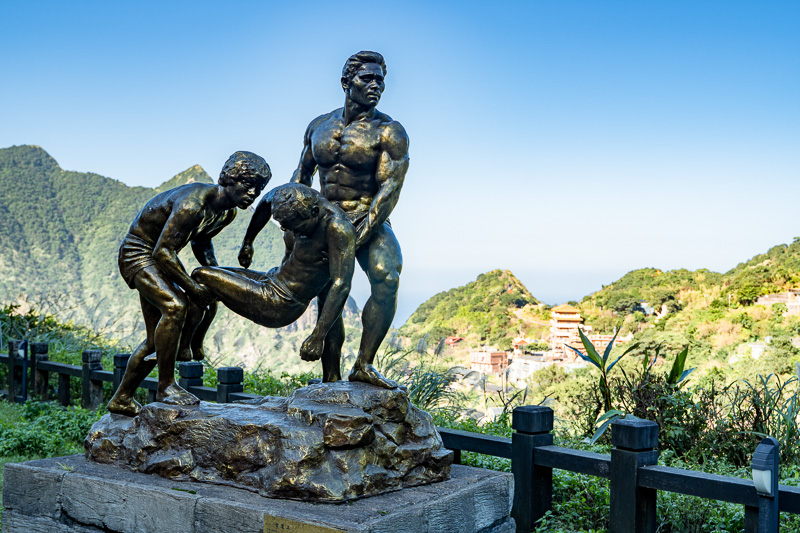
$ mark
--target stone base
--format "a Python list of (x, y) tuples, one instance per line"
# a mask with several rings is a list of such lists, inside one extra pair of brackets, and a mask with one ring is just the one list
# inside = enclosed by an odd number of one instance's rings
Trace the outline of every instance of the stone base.
[(157, 476), (131, 472), (115, 466), (92, 463), (79, 455), (6, 465), (3, 495), (2, 533), (168, 532), (173, 533), (429, 533), (514, 533), (514, 521), (509, 516), (513, 494), (513, 478), (508, 474), (458, 465), (452, 465), (451, 478), (446, 481), (366, 498), (345, 504), (315, 503), (265, 498), (247, 490), (194, 482), (177, 482)]
[(413, 406), (402, 389), (387, 389), (363, 383), (341, 381), (308, 386), (295, 391), (288, 397), (265, 397), (253, 402), (230, 404), (202, 402), (198, 405), (178, 406), (156, 402), (146, 405), (136, 417), (108, 414), (94, 424), (84, 442), (88, 458), (100, 463), (117, 465), (143, 473), (160, 475), (172, 480), (192, 480), (254, 490), (263, 496), (311, 501), (340, 502), (444, 480), (448, 478), (453, 452), (445, 449), (429, 414)]

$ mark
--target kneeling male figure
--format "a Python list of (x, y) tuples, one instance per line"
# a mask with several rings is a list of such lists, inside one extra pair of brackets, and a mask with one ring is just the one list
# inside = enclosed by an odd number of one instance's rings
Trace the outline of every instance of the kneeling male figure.
[[(201, 265), (217, 266), (211, 239), (235, 219), (237, 207), (245, 210), (255, 201), (271, 177), (269, 166), (261, 157), (249, 152), (240, 151), (233, 154), (224, 165), (217, 185), (198, 183), (186, 184), (161, 193), (149, 201), (136, 216), (121, 245), (119, 255), (119, 270), (130, 288), (138, 290), (146, 329), (146, 339), (133, 352), (120, 385), (108, 406), (109, 412), (135, 416), (142, 408), (133, 398), (136, 389), (157, 364), (159, 369), (157, 401), (182, 405), (197, 403), (198, 399), (174, 383), (175, 360), (203, 359), (202, 340), (216, 311), (213, 293), (189, 276), (178, 257), (180, 250), (190, 243), (195, 257)], [(155, 360), (148, 356), (155, 351)]]

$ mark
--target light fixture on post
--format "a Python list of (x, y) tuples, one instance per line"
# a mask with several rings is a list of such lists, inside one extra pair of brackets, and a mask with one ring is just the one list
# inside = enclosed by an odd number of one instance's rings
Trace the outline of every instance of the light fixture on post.
[(755, 450), (751, 464), (753, 481), (756, 489), (761, 495), (771, 497), (775, 496), (777, 483), (779, 455), (779, 447), (778, 442), (773, 438), (769, 437), (762, 440)]
[(751, 464), (753, 481), (758, 495), (758, 507), (745, 507), (745, 522), (759, 531), (779, 531), (779, 443), (773, 438), (769, 437), (763, 439), (756, 449)]

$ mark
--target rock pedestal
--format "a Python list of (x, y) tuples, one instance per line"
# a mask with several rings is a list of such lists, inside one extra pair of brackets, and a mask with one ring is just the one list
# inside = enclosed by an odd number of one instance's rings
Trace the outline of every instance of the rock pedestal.
[(202, 403), (191, 406), (179, 406), (157, 403), (146, 405), (136, 418), (108, 414), (95, 424), (84, 442), (88, 459), (101, 463), (114, 464), (137, 472), (157, 474), (174, 481), (196, 481), (232, 486), (257, 492), (263, 496), (321, 502), (341, 502), (448, 479), (453, 452), (445, 449), (429, 415), (411, 405), (405, 392), (399, 389), (388, 390), (361, 383), (337, 382), (309, 386), (294, 392), (289, 398), (267, 397), (258, 402), (233, 404)]

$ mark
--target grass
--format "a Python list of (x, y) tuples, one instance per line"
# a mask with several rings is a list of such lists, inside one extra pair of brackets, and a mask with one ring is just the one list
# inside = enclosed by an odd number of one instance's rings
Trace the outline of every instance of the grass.
[[(4, 466), (9, 463), (21, 462), (49, 457), (78, 454), (83, 453), (82, 441), (92, 425), (104, 412), (100, 410), (94, 412), (76, 408), (67, 408), (51, 403), (28, 402), (24, 404), (15, 404), (5, 401), (0, 401), (0, 470), (0, 493), (2, 493)], [(0, 526), (3, 508), (0, 503)]]

